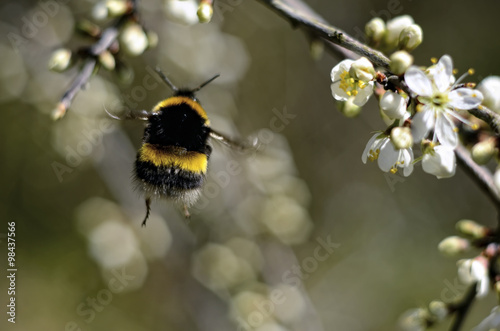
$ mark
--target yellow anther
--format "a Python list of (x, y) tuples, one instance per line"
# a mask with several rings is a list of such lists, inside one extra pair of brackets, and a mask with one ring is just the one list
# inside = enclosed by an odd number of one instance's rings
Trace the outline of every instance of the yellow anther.
[(353, 96), (355, 96), (359, 93), (358, 92), (357, 90), (353, 90), (352, 93)]
[(454, 127), (453, 130), (454, 132), (458, 132), (460, 130), (456, 127)]
[(475, 72), (476, 71), (472, 68), (470, 68), (469, 70), (468, 68), (468, 73), (469, 75), (473, 75)]
[(454, 68), (452, 71), (452, 72), (455, 76), (458, 72), (458, 69)]
[(351, 91), (346, 91), (346, 93), (349, 97), (350, 96), (352, 95)]
[(438, 60), (436, 57), (433, 57), (430, 59), (431, 63), (436, 64)]
[(479, 125), (475, 123), (471, 125), (471, 128), (474, 130), (478, 130), (479, 129)]
[(423, 104), (418, 104), (415, 109), (416, 109), (417, 112), (421, 112), (423, 109)]
[(397, 173), (397, 169), (398, 168), (394, 167), (390, 169), (390, 171), (392, 174), (396, 174)]

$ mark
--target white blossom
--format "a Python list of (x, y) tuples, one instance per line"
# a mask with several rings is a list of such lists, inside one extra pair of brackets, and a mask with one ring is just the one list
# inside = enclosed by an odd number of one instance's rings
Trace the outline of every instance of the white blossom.
[(382, 171), (387, 172), (396, 173), (399, 167), (403, 169), (403, 174), (405, 177), (410, 175), (413, 170), (413, 152), (411, 148), (401, 149), (396, 149), (393, 144), (389, 136), (376, 132), (368, 142), (362, 155), (362, 162), (366, 164), (367, 160), (373, 161), (377, 160), (378, 166)]
[(484, 79), (478, 84), (477, 89), (483, 93), (484, 99), (483, 104), (487, 107), (496, 112), (500, 112), (500, 76), (489, 76)]
[(479, 298), (486, 296), (489, 290), (489, 280), (487, 266), (487, 260), (483, 257), (477, 257), (473, 259), (465, 259), (457, 261), (458, 271), (458, 276), (461, 282), (467, 285), (472, 284), (477, 282), (476, 295)]
[(355, 61), (351, 60), (344, 60), (339, 63), (332, 69), (331, 74), (332, 83), (331, 86), (332, 94), (335, 99), (341, 101), (346, 101), (350, 99), (355, 106), (363, 106), (368, 100), (373, 93), (373, 81), (360, 80), (360, 76), (365, 79), (370, 77), (370, 72), (358, 67), (358, 69), (354, 72), (359, 76), (355, 78), (351, 74), (351, 68)]
[(406, 99), (397, 93), (389, 90), (384, 93), (379, 102), (380, 109), (386, 116), (393, 120), (396, 119), (403, 119), (403, 118), (407, 111), (406, 103)]
[(451, 177), (455, 174), (456, 164), (455, 154), (453, 149), (449, 146), (444, 145), (440, 145), (433, 148), (433, 150), (428, 153), (424, 154), (422, 161), (422, 167), (425, 172), (434, 175), (438, 178), (446, 178)]
[(434, 130), (433, 142), (437, 140), (442, 144), (455, 148), (458, 144), (458, 137), (453, 120), (455, 118), (465, 122), (465, 120), (456, 114), (456, 110), (466, 110), (474, 108), (481, 104), (483, 97), (480, 91), (467, 88), (460, 88), (454, 89), (454, 85), (455, 79), (452, 73), (453, 69), (452, 58), (445, 54), (434, 67), (428, 68), (427, 73), (415, 67), (409, 68), (405, 74), (405, 80), (410, 90), (418, 96), (418, 101), (423, 104), (421, 108), (414, 117), (412, 121), (412, 129), (415, 141), (419, 141), (427, 136), (430, 131)]

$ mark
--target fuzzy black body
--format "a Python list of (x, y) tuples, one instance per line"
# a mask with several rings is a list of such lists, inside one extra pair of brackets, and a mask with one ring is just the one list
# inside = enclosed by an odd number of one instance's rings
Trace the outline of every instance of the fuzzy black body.
[(206, 175), (208, 160), (212, 150), (208, 144), (208, 140), (210, 132), (209, 121), (205, 112), (192, 93), (187, 91), (178, 91), (174, 96), (166, 99), (155, 106), (147, 120), (142, 146), (138, 153), (135, 165), (135, 178), (138, 185), (148, 198), (153, 197), (157, 198), (162, 197), (171, 198), (183, 203), (188, 206), (194, 203), (199, 196)]

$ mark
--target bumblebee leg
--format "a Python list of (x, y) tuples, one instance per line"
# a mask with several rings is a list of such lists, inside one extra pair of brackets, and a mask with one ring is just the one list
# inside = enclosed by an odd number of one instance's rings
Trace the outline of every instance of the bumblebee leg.
[(229, 147), (237, 149), (242, 151), (250, 149), (255, 146), (252, 146), (245, 143), (233, 140), (211, 129), (210, 132), (210, 136), (211, 138), (220, 142), (224, 144)]
[(142, 223), (142, 227), (146, 226), (146, 222), (149, 217), (151, 208), (150, 206), (151, 204), (151, 199), (152, 198), (148, 197), (145, 199), (146, 209), (146, 215)]
[(188, 207), (185, 203), (183, 207), (184, 213), (184, 215), (186, 219), (188, 219), (192, 216), (191, 215), (189, 212)]

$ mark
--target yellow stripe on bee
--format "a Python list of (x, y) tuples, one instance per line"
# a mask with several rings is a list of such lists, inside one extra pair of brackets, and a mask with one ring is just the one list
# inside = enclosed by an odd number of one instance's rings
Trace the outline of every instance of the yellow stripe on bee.
[(139, 160), (145, 162), (150, 162), (158, 167), (162, 166), (169, 167), (177, 167), (185, 171), (197, 173), (207, 173), (208, 158), (205, 154), (193, 151), (186, 151), (181, 148), (173, 148), (169, 150), (158, 148), (151, 144), (145, 142), (139, 151)]
[(186, 104), (197, 112), (205, 121), (205, 125), (209, 126), (210, 122), (207, 115), (205, 111), (198, 102), (188, 97), (184, 96), (175, 96), (166, 99), (160, 102), (153, 108), (152, 112), (158, 112), (161, 108), (178, 105)]

